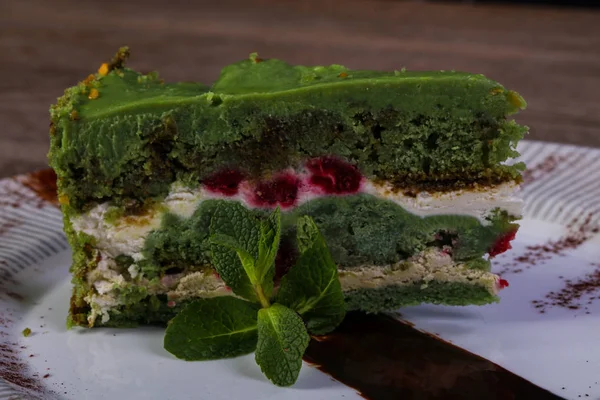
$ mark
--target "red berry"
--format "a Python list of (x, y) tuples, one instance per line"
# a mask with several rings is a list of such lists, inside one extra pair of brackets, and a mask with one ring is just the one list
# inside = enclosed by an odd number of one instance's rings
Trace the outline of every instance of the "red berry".
[(500, 289), (505, 289), (503, 288), (509, 287), (509, 282), (507, 280), (503, 279), (499, 279), (498, 284), (498, 285)]
[(276, 177), (272, 180), (258, 183), (254, 191), (253, 201), (257, 206), (268, 207), (274, 207), (278, 205), (284, 208), (293, 206), (296, 201), (300, 184), (300, 180), (295, 176), (289, 173), (285, 173)]
[(310, 160), (307, 164), (307, 167), (312, 174), (310, 178), (310, 183), (320, 188), (328, 194), (341, 194), (354, 193), (359, 190), (362, 176), (356, 167), (348, 163), (334, 158), (327, 157), (323, 158)]
[(515, 237), (518, 229), (514, 229), (505, 233), (498, 237), (493, 245), (488, 251), (490, 257), (494, 257), (499, 254), (503, 253), (508, 250), (512, 248), (511, 242)]
[(215, 192), (220, 193), (226, 196), (232, 196), (238, 194), (239, 185), (245, 177), (240, 171), (227, 169), (229, 170), (220, 171), (210, 176), (203, 181), (204, 186), (209, 190)]

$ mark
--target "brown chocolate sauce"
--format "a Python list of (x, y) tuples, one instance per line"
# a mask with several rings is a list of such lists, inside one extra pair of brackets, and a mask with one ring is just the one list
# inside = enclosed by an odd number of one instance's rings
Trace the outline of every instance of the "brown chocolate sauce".
[(57, 185), (56, 183), (57, 177), (53, 169), (49, 168), (30, 173), (26, 175), (20, 182), (33, 191), (42, 199), (53, 204), (58, 205), (57, 192)]
[(304, 359), (340, 382), (356, 389), (367, 399), (373, 400), (396, 399), (503, 399), (562, 399), (547, 390), (543, 389), (489, 361), (440, 339), (422, 332), (390, 316), (350, 313), (339, 327), (330, 335), (312, 338)]

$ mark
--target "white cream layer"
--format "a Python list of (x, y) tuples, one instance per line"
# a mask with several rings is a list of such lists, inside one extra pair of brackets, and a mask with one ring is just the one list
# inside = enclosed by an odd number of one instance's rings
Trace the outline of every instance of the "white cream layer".
[[(142, 259), (140, 252), (143, 247), (145, 239), (150, 232), (160, 227), (162, 218), (166, 212), (172, 213), (184, 218), (189, 218), (203, 200), (220, 199), (239, 201), (249, 208), (255, 208), (246, 200), (248, 197), (243, 187), (238, 195), (226, 197), (208, 190), (202, 187), (193, 189), (174, 182), (167, 197), (156, 209), (142, 216), (129, 216), (112, 223), (106, 221), (106, 215), (113, 207), (106, 203), (98, 205), (86, 213), (71, 219), (74, 231), (83, 232), (96, 238), (98, 248), (115, 257), (120, 254), (130, 255), (136, 260)], [(366, 181), (361, 184), (360, 193), (368, 193), (378, 198), (392, 201), (415, 215), (422, 217), (447, 214), (471, 216), (480, 220), (482, 224), (487, 224), (486, 216), (493, 210), (499, 208), (516, 217), (520, 217), (523, 203), (516, 195), (519, 188), (518, 184), (510, 182), (491, 187), (485, 187), (468, 190), (458, 190), (439, 193), (420, 192), (415, 198), (399, 192), (394, 192), (388, 184), (376, 184), (370, 181)], [(297, 206), (326, 195), (300, 190)]]

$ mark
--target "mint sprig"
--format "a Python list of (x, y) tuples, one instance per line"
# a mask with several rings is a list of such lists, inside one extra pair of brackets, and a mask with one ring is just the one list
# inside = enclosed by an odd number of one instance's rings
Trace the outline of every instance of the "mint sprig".
[(255, 360), (269, 380), (280, 386), (290, 386), (297, 380), (309, 339), (307, 329), (314, 334), (323, 334), (332, 330), (343, 320), (345, 313), (344, 298), (338, 278), (337, 268), (315, 223), (309, 216), (298, 219), (297, 237), (300, 256), (297, 263), (282, 280), (273, 305), (275, 262), (281, 236), (281, 219), (279, 208), (266, 218), (260, 219), (240, 204), (223, 201), (215, 210), (210, 226), (210, 240), (212, 264), (223, 280), (239, 298), (223, 297), (194, 300), (170, 322), (165, 338), (165, 348), (176, 356), (188, 360), (205, 360), (242, 355), (256, 349)]

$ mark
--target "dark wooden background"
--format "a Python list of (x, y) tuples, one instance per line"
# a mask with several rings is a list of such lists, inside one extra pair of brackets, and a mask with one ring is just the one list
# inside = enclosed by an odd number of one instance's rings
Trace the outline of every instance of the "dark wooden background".
[(418, 1), (368, 0), (227, 0), (205, 1), (174, 0), (164, 1), (0, 0), (0, 177), (45, 167), (48, 142), (48, 107), (64, 90), (97, 69), (101, 62), (108, 60), (119, 46), (127, 44), (132, 50), (131, 66), (142, 71), (158, 70), (167, 81), (194, 80), (210, 83), (218, 76), (220, 67), (246, 57), (253, 50), (265, 57), (283, 58), (293, 63), (312, 64), (340, 63), (352, 68), (383, 69), (453, 69), (482, 73), (521, 93), (530, 104), (517, 119), (531, 126), (530, 138), (600, 147), (600, 11), (511, 5), (434, 4)]

